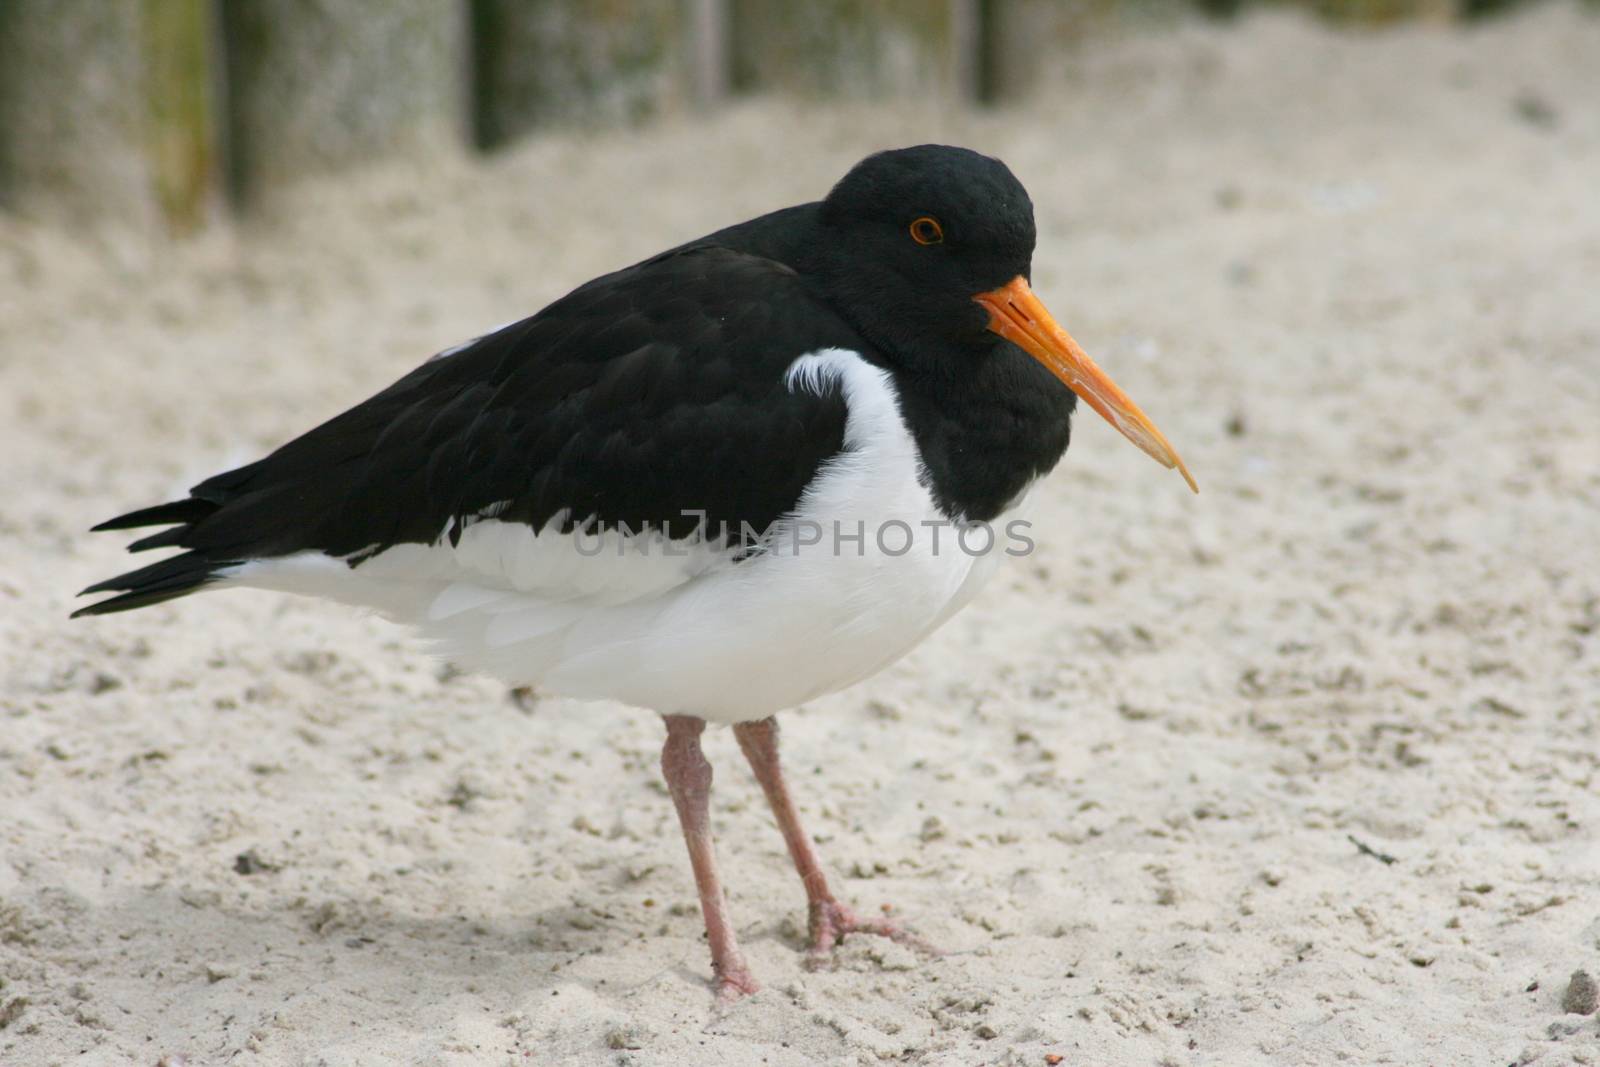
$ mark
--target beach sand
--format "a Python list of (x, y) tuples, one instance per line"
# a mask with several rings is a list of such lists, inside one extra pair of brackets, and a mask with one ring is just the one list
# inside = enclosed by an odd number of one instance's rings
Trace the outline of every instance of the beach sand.
[[(95, 1064), (659, 1064), (1188, 1065), (1600, 1063), (1597, 1018), (1562, 1011), (1570, 972), (1600, 969), (1600, 22), (1557, 4), (1472, 29), (1340, 33), (1285, 14), (1160, 31), (1067, 54), (1051, 90), (994, 113), (743, 102), (710, 119), (590, 136), (556, 133), (477, 166), (445, 159), (304, 182), (253, 220), (171, 248), (133, 234), (0, 219), (0, 1064)], [(387, 384), (433, 351), (533, 310), (585, 279), (731, 221), (818, 195), (867, 150), (926, 140), (961, 142), (1004, 157), (1034, 195), (1040, 232), (1034, 288), (1179, 447), (1203, 488), (1198, 497), (1088, 415), (1033, 515), (1036, 547), (922, 648), (877, 678), (781, 718), (801, 806), (846, 899), (901, 918), (949, 952), (932, 960), (875, 939), (848, 940), (831, 971), (804, 970), (801, 890), (728, 730), (710, 731), (716, 829), (734, 915), (765, 991), (718, 1013), (687, 858), (656, 766), (662, 728), (650, 713), (544, 698), (520, 708), (500, 686), (442, 668), (391, 625), (315, 601), (235, 591), (69, 624), (76, 589), (125, 568), (124, 538), (84, 530), (254, 456)]]

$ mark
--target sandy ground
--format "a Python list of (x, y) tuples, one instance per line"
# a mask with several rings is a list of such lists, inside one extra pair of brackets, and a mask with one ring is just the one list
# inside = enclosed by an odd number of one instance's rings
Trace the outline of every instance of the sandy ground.
[[(1077, 55), (1056, 90), (1029, 107), (986, 116), (739, 106), (709, 123), (535, 144), (482, 168), (380, 169), (355, 182), (304, 186), (260, 223), (164, 253), (132, 235), (71, 235), (0, 219), (0, 392), (4, 493), (0, 524), (0, 1064), (205, 1064), (1028, 1064), (1600, 1064), (1597, 1020), (1560, 1007), (1571, 971), (1600, 968), (1600, 92), (1600, 20), (1555, 6), (1473, 31), (1342, 35), (1274, 16), (1229, 31), (1194, 28)], [(234, 592), (102, 620), (67, 623), (72, 591), (121, 567), (120, 539), (83, 529), (268, 447), (388, 382), (433, 350), (531, 309), (583, 279), (730, 220), (817, 195), (866, 149), (926, 139), (961, 141), (1002, 155), (1033, 191), (1042, 232), (1035, 287), (1180, 446), (1204, 489), (1196, 498), (1094, 419), (1084, 422), (1037, 515), (1038, 548), (921, 650), (874, 681), (786, 716), (788, 751), (811, 826), (849, 899), (902, 916), (951, 952), (931, 961), (870, 940), (847, 944), (830, 972), (802, 969), (800, 891), (728, 731), (713, 732), (717, 826), (737, 919), (766, 991), (721, 1014), (712, 1011), (702, 930), (672, 812), (656, 774), (659, 722), (629, 709), (546, 700), (521, 711), (498, 686), (441, 669), (386, 624), (310, 601)]]

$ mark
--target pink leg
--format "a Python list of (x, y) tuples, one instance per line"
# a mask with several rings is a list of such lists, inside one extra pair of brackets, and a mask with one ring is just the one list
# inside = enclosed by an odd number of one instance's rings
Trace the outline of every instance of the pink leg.
[(666, 715), (667, 734), (660, 763), (681, 824), (697, 886), (711, 950), (714, 976), (719, 1000), (729, 1001), (760, 990), (738, 946), (721, 885), (709, 824), (709, 804), (712, 769), (702, 753), (700, 739), (706, 723), (692, 716)]
[(778, 755), (778, 726), (775, 718), (737, 724), (734, 729), (737, 740), (765, 794), (807, 894), (811, 941), (810, 961), (814, 966), (824, 961), (837, 943), (850, 933), (865, 933), (888, 937), (926, 951), (936, 951), (899, 926), (886, 920), (863, 919), (832, 895), (819, 858), (811, 840), (800, 824), (798, 812), (788, 791)]

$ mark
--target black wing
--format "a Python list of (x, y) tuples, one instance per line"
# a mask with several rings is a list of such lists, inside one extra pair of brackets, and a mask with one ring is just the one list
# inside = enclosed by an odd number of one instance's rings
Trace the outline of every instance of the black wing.
[(312, 550), (348, 558), (352, 566), (390, 545), (458, 538), (463, 525), (493, 506), (497, 518), (541, 529), (559, 514), (568, 526), (662, 530), (675, 539), (696, 534), (701, 511), (711, 531), (763, 530), (793, 509), (822, 464), (842, 450), (846, 410), (837, 388), (820, 395), (788, 389), (783, 374), (797, 356), (829, 346), (865, 351), (860, 337), (809, 292), (803, 279), (780, 263), (720, 247), (676, 251), (594, 281), (537, 313), (420, 367), (385, 390), (253, 463), (200, 482), (186, 499), (123, 515), (95, 527), (96, 531), (177, 524), (131, 545), (129, 550), (178, 547), (185, 553), (90, 587), (85, 592), (122, 592), (75, 614), (128, 610), (193, 592), (230, 564)]

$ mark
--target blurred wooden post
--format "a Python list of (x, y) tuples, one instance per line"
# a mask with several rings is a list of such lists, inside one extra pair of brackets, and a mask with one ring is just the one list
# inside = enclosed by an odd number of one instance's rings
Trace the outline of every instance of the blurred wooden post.
[(730, 81), (729, 54), (729, 16), (727, 0), (687, 0), (689, 5), (688, 28), (690, 39), (688, 54), (692, 92), (695, 103), (702, 108), (713, 105), (727, 96)]
[(536, 128), (574, 124), (608, 126), (645, 120), (675, 109), (685, 98), (717, 92), (713, 67), (704, 85), (694, 84), (701, 74), (694, 69), (700, 48), (715, 53), (719, 4), (710, 0), (469, 0), (475, 143), (489, 150)]
[(471, 143), (479, 151), (490, 151), (507, 138), (500, 126), (501, 110), (496, 101), (498, 82), (499, 43), (502, 33), (500, 16), (501, 4), (496, 0), (466, 0), (468, 41), (465, 51), (468, 58), (469, 112)]
[[(994, 103), (1024, 98), (1041, 82), (1050, 83), (1052, 69), (1070, 57), (1072, 47), (1094, 38), (1097, 33), (1114, 32), (1119, 12), (1129, 8), (1131, 0), (982, 0), (984, 11), (984, 101)], [(1233, 0), (1196, 0), (1200, 3), (1229, 3)]]
[(424, 162), (431, 155), (456, 151), (462, 146), (467, 89), (462, 73), (466, 26), (460, 5), (436, 0), (218, 0), (228, 85), (226, 108), (229, 149), (229, 186), (236, 199), (247, 200), (259, 190), (314, 172), (404, 155)]
[(972, 74), (962, 70), (963, 59), (957, 42), (970, 5), (920, 0), (816, 0), (800, 4), (789, 0), (730, 0), (733, 84), (740, 91), (787, 91), (811, 97), (867, 96), (964, 95)]
[(995, 41), (998, 0), (948, 0), (951, 24), (951, 49), (955, 83), (959, 97), (964, 101), (977, 104), (995, 103), (997, 93)]
[(151, 172), (157, 200), (169, 228), (181, 234), (198, 228), (214, 203), (218, 172), (217, 127), (214, 102), (217, 89), (211, 0), (144, 0), (141, 33)]
[(134, 0), (112, 3), (101, 0), (0, 0), (0, 203), (17, 210), (61, 215), (77, 220), (113, 217), (142, 226), (152, 219), (140, 93), (139, 6)]

